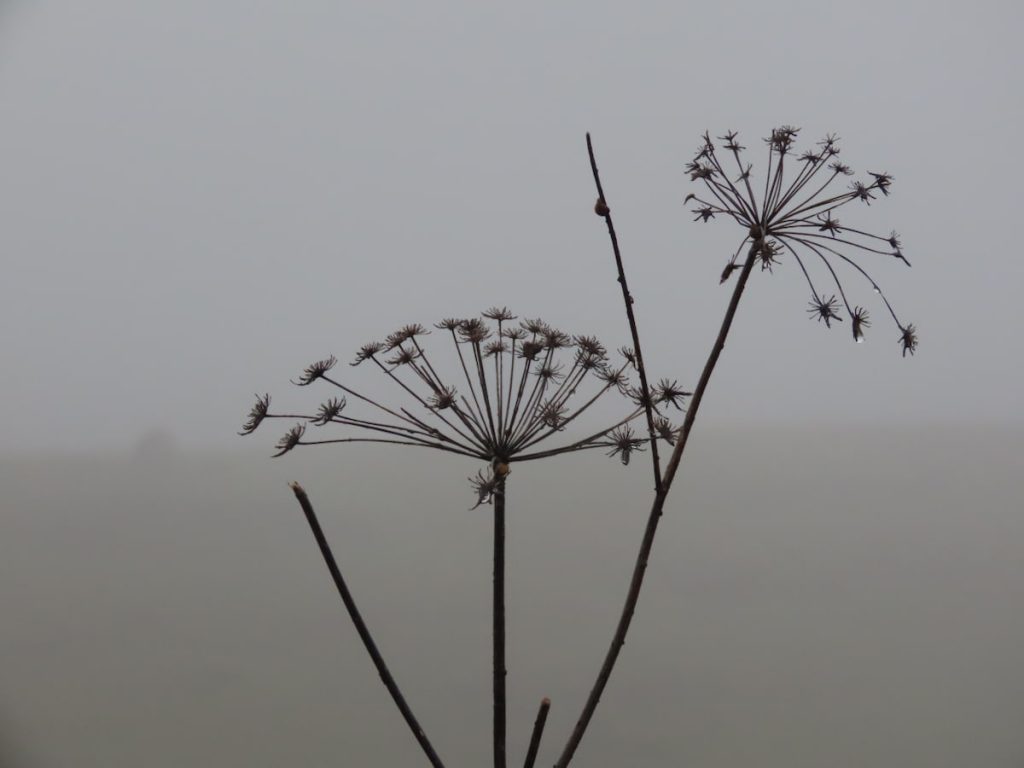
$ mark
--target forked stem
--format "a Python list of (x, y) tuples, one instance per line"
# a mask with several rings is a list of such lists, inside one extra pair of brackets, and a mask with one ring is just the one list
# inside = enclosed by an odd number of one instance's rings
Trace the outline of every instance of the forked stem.
[(629, 589), (616, 630), (597, 677), (575, 727), (554, 768), (565, 768), (572, 759), (593, 716), (625, 640), (638, 600), (654, 539), (666, 499), (676, 473), (691, 430), (708, 383), (723, 349), (741, 297), (756, 259), (758, 243), (751, 246), (738, 279), (716, 340), (707, 360), (690, 402), (672, 454), (666, 466), (660, 490), (656, 495), (649, 514), (642, 542), (637, 557)]
[(443, 768), (443, 764), (411, 710), (380, 653), (366, 625), (344, 580), (306, 492), (299, 483), (292, 481), (289, 485), (298, 500), (347, 611), (383, 682), (413, 734), (432, 765), (436, 768)]

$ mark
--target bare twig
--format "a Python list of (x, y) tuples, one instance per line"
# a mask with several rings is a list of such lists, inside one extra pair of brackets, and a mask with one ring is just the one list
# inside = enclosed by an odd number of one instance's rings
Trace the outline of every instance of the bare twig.
[(603, 217), (607, 225), (618, 272), (618, 279), (621, 289), (631, 333), (636, 362), (646, 414), (655, 484), (655, 492), (659, 493), (662, 488), (662, 480), (656, 433), (654, 424), (653, 403), (645, 369), (637, 325), (633, 310), (634, 301), (628, 287), (616, 233), (599, 174), (592, 142), (591, 136), (588, 132), (586, 137), (589, 159), (599, 199), (595, 205), (595, 213)]
[(706, 388), (724, 346), (741, 297), (757, 256), (757, 242), (749, 251), (718, 334), (691, 400), (673, 452), (667, 464), (661, 489), (656, 495), (649, 514), (643, 538), (634, 569), (628, 594), (614, 635), (594, 685), (589, 694), (578, 721), (556, 764), (556, 768), (565, 768), (571, 760), (590, 722), (622, 647), (636, 607), (660, 517)]
[(542, 699), (533, 728), (527, 754), (524, 763), (524, 768), (533, 768), (537, 755), (540, 741), (542, 736), (551, 702), (549, 698), (546, 697)]
[(344, 580), (306, 492), (298, 482), (290, 482), (289, 486), (295, 495), (304, 513), (347, 611), (383, 682), (413, 734), (432, 765), (436, 768), (443, 768), (443, 764), (411, 710), (380, 653), (364, 621)]

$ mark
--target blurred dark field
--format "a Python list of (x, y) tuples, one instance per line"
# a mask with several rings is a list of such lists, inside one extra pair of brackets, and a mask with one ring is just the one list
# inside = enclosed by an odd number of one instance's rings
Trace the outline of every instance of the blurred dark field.
[[(352, 588), (392, 668), (440, 753), (451, 766), (487, 764), (489, 747), (490, 530), (488, 508), (467, 511), (473, 500), (464, 480), (477, 466), (418, 451), (300, 450), (275, 462), (256, 454), (186, 455), (168, 445), (129, 456), (53, 456), (0, 458), (0, 764), (5, 768), (239, 766), (399, 766), (424, 764), (350, 626), (286, 482), (299, 479), (310, 493)], [(578, 757), (579, 766), (649, 766), (809, 768), (1024, 766), (1024, 435), (1018, 430), (698, 431), (657, 542), (647, 584), (623, 656)], [(537, 703), (545, 694), (554, 700), (539, 764), (550, 764), (576, 715), (612, 632), (650, 499), (646, 454), (628, 469), (592, 454), (514, 467), (509, 486), (509, 672), (511, 761), (520, 763)]]

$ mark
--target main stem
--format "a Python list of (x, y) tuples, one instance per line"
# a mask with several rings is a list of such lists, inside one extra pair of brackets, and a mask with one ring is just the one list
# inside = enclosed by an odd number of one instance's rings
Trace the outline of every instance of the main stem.
[(504, 477), (499, 484), (494, 497), (493, 614), (493, 747), (495, 768), (506, 768), (506, 681), (505, 652), (505, 505), (506, 483)]
[(339, 593), (352, 621), (382, 680), (413, 734), (432, 765), (436, 768), (445, 768), (411, 710), (380, 653), (365, 623), (345, 582), (305, 490), (296, 481), (289, 484), (303, 511)]
[(572, 759), (596, 709), (625, 640), (637, 604), (653, 543), (664, 505), (678, 467), (706, 388), (723, 349), (741, 297), (756, 259), (757, 247), (757, 242), (750, 249), (734, 290), (719, 332), (691, 400), (673, 452), (666, 467), (660, 491), (655, 495), (634, 569), (628, 594), (614, 635), (596, 680), (574, 729), (554, 768), (565, 768)]

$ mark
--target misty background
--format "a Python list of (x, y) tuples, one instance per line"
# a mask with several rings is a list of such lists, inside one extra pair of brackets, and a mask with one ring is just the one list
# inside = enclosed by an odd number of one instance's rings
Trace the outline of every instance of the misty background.
[[(269, 424), (244, 441), (236, 435), (256, 391), (307, 411), (330, 393), (296, 390), (288, 382), (313, 360), (335, 353), (345, 364), (362, 344), (406, 324), (474, 314), (495, 303), (618, 346), (628, 339), (604, 225), (597, 217), (583, 134), (592, 130), (652, 373), (694, 385), (729, 297), (717, 279), (739, 236), (725, 221), (697, 224), (681, 202), (692, 187), (683, 171), (703, 133), (736, 129), (752, 150), (779, 123), (801, 126), (801, 147), (837, 131), (847, 164), (895, 175), (894, 194), (855, 214), (870, 232), (899, 231), (913, 270), (885, 256), (865, 265), (922, 340), (915, 358), (900, 359), (898, 334), (865, 284), (847, 280), (851, 300), (873, 310), (865, 344), (807, 319), (807, 290), (791, 262), (753, 277), (701, 413), (625, 650), (577, 759), (580, 765), (1024, 766), (1024, 415), (1018, 231), (1023, 58), (1016, 40), (1024, 15), (1017, 3), (701, 4), (381, 4), (0, 0), (0, 409), (0, 766), (411, 765), (422, 762), (341, 609), (285, 481), (299, 479), (311, 494), (366, 617), (435, 745), (450, 764), (481, 764), (489, 753), (489, 516), (473, 503), (464, 479), (479, 467), (435, 453), (331, 446), (267, 459), (285, 424)], [(551, 762), (573, 722), (611, 634), (647, 512), (649, 469), (590, 454), (514, 468), (509, 501), (510, 749), (520, 759), (539, 698), (554, 699), (541, 760)], [(339, 374), (374, 387), (374, 377), (343, 365)]]

